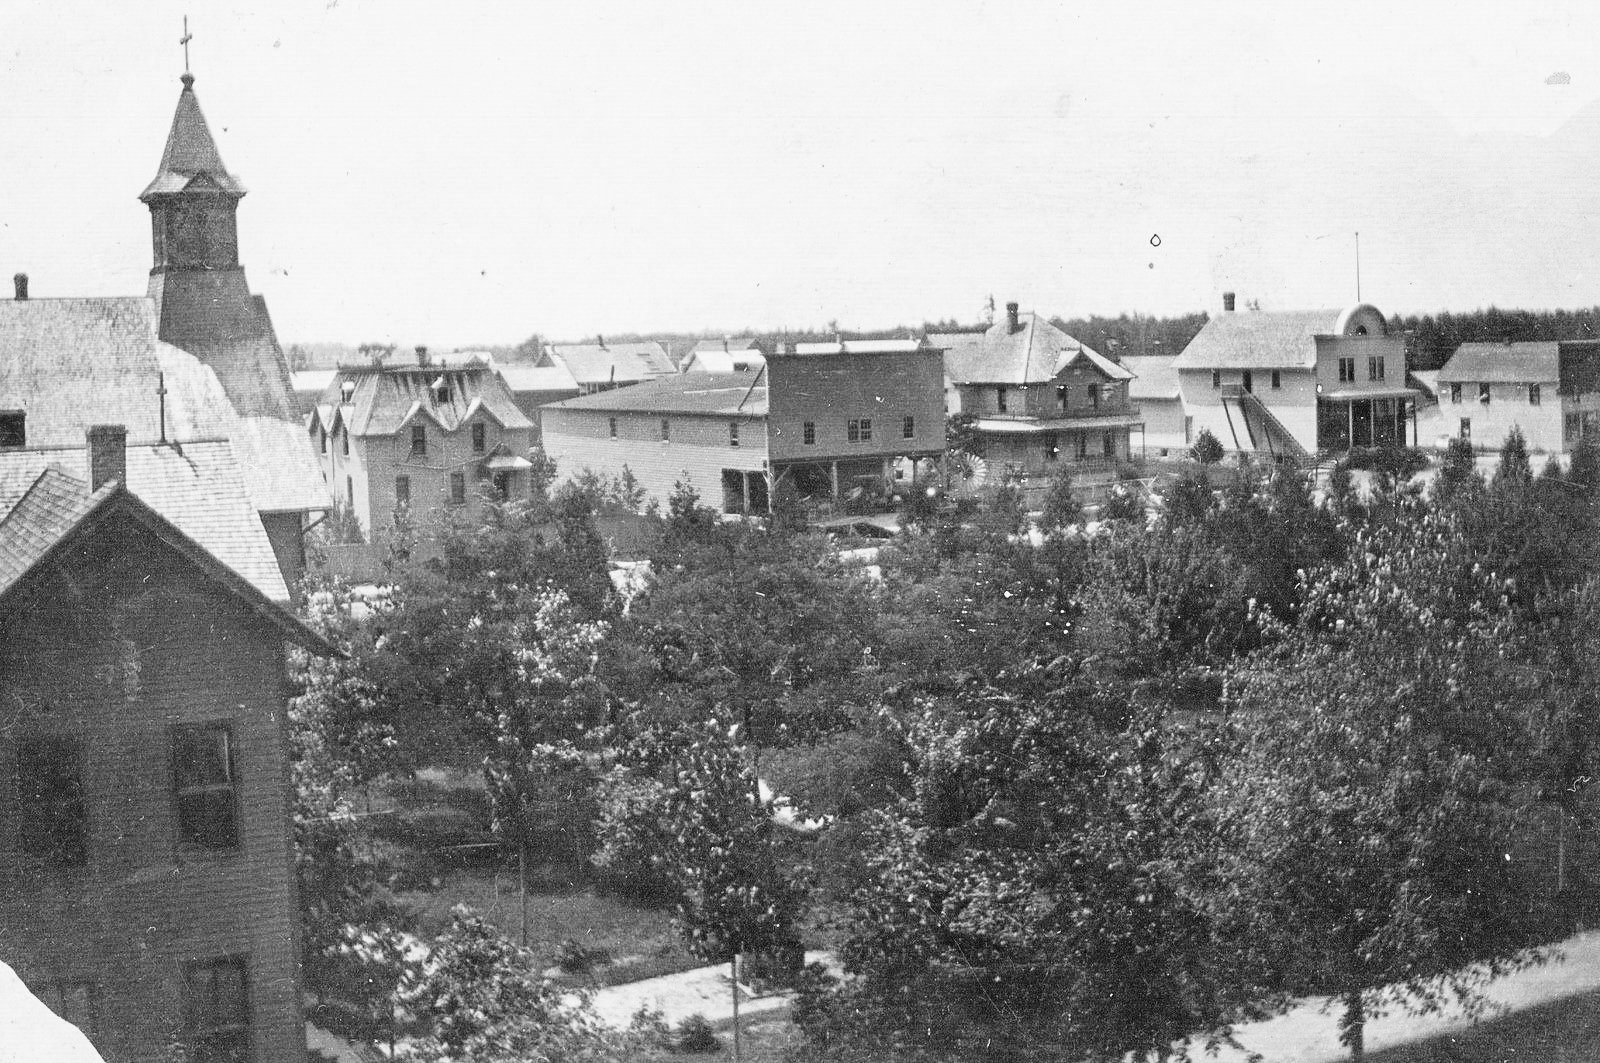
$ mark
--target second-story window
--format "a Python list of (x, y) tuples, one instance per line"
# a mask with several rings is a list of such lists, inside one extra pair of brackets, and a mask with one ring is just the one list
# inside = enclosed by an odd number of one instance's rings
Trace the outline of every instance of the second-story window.
[(319, 428), (320, 451), (325, 454), (328, 453), (328, 434), (325, 428)]
[(1338, 380), (1342, 383), (1355, 382), (1355, 359), (1351, 357), (1340, 357), (1338, 361)]
[(411, 498), (411, 485), (409, 476), (400, 475), (395, 477), (395, 497), (396, 505), (409, 505)]
[(728, 427), (729, 431), (729, 446), (735, 448), (740, 445), (739, 434), (739, 426), (737, 422), (730, 422)]
[(807, 421), (803, 423), (802, 437), (804, 445), (814, 445), (816, 441), (816, 429), (814, 421)]
[(1222, 381), (1222, 375), (1220, 370), (1214, 369), (1212, 372), (1212, 376), (1211, 385), (1213, 389), (1220, 389)]
[(904, 416), (902, 426), (902, 438), (907, 439), (911, 439), (915, 437), (915, 421), (913, 416)]
[(660, 437), (661, 441), (666, 442), (670, 441), (670, 420), (667, 418), (662, 418), (660, 422)]
[(410, 458), (424, 458), (427, 454), (427, 433), (425, 425), (412, 425), (411, 432)]
[(1089, 384), (1087, 387), (1087, 395), (1091, 409), (1099, 410), (1101, 402), (1101, 389), (1099, 384)]
[(471, 425), (471, 433), (472, 453), (477, 454), (483, 454), (486, 449), (486, 425), (480, 421)]
[(1385, 359), (1381, 356), (1373, 356), (1368, 358), (1369, 381), (1383, 381), (1385, 378)]
[(618, 438), (618, 419), (615, 417), (611, 417), (608, 424), (609, 434), (609, 438), (614, 439)]
[(1244, 391), (1253, 393), (1253, 375), (1251, 370), (1245, 370), (1242, 372), (1241, 383)]
[(81, 742), (69, 736), (23, 738), (17, 745), (18, 805), (21, 850), (56, 864), (75, 866), (86, 863), (87, 819), (83, 788), (83, 755)]
[(172, 733), (174, 782), (177, 810), (179, 841), (212, 849), (236, 848), (239, 844), (238, 809), (235, 789), (234, 756), (230, 727), (224, 723), (175, 726)]
[(1059, 412), (1065, 413), (1068, 411), (1070, 402), (1070, 385), (1057, 385), (1056, 392)]
[(1451, 383), (1449, 386), (1450, 402), (1459, 404), (1462, 400), (1462, 385), (1459, 383)]
[(26, 446), (26, 413), (20, 410), (0, 411), (0, 448), (21, 447)]
[(348, 456), (350, 452), (350, 438), (348, 426), (346, 426), (342, 429), (341, 436), (341, 451), (344, 456)]
[(1007, 388), (1003, 387), (996, 387), (996, 407), (999, 412), (1007, 412), (1008, 408), (1008, 397)]
[(1279, 370), (1271, 370), (1270, 383), (1271, 389), (1276, 390), (1281, 389), (1281, 376)]
[(847, 441), (853, 443), (859, 442), (861, 438), (860, 433), (860, 422), (856, 419), (851, 419), (847, 421)]
[(1478, 386), (1478, 401), (1483, 404), (1488, 404), (1491, 400), (1491, 388), (1489, 383), (1485, 382), (1481, 382)]
[(1538, 406), (1541, 402), (1541, 389), (1539, 384), (1530, 384), (1528, 387), (1528, 401), (1531, 406)]

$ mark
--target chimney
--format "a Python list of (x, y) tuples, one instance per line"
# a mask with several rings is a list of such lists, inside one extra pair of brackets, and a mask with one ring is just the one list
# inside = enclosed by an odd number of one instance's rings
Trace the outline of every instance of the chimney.
[(24, 301), (29, 298), (28, 289), (28, 274), (24, 272), (19, 272), (14, 275), (14, 281), (15, 299), (19, 301)]
[(1235, 311), (1235, 293), (1231, 291), (1227, 291), (1223, 293), (1223, 308), (1224, 312), (1231, 313)]
[(1019, 329), (1019, 304), (1015, 302), (1006, 303), (1008, 334), (1015, 334)]
[(89, 473), (91, 490), (96, 491), (111, 481), (126, 483), (126, 427), (122, 425), (91, 425), (87, 431), (87, 445)]
[(414, 348), (418, 366), (429, 366), (429, 357), (427, 345), (418, 345)]

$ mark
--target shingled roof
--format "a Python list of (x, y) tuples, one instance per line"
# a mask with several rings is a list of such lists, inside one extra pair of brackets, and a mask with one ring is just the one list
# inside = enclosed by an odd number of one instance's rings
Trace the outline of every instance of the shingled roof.
[(540, 365), (563, 364), (581, 386), (598, 386), (613, 384), (629, 384), (674, 373), (676, 368), (660, 343), (652, 341), (604, 344), (565, 344), (549, 346), (540, 360)]
[(239, 465), (249, 470), (250, 498), (260, 512), (297, 511), (327, 508), (331, 503), (297, 415), (280, 416), (234, 405), (217, 372), (188, 350), (158, 340), (156, 303), (147, 297), (0, 300), (0, 407), (24, 409), (29, 446), (80, 447), (88, 425), (125, 424), (131, 441), (156, 443), (163, 434), (163, 402), (157, 386), (166, 387), (164, 429), (167, 440), (231, 439)]
[[(345, 424), (353, 436), (390, 436), (416, 417), (426, 417), (447, 432), (456, 430), (481, 410), (507, 429), (532, 429), (533, 423), (517, 406), (506, 383), (490, 364), (478, 363), (463, 366), (345, 367), (319, 399), (316, 416), (330, 432), (337, 423)], [(355, 384), (347, 402), (343, 392), (346, 381)], [(449, 391), (445, 401), (439, 402), (439, 383)]]
[(948, 345), (944, 357), (946, 376), (955, 384), (990, 384), (1001, 385), (1041, 383), (1052, 379), (1076, 358), (1083, 357), (1111, 379), (1128, 380), (1132, 375), (1037, 314), (1030, 312), (1018, 315), (1018, 329), (1011, 332), (1008, 320), (1001, 320), (982, 333), (938, 335), (936, 345)]
[(0, 516), (0, 603), (14, 593), (51, 557), (65, 555), (72, 542), (91, 535), (114, 519), (126, 519), (136, 522), (243, 601), (248, 608), (278, 628), (284, 636), (318, 652), (331, 652), (331, 647), (283, 607), (204, 548), (116, 480), (91, 493), (86, 483), (54, 465), (40, 472), (23, 496)]
[(1123, 357), (1121, 364), (1135, 375), (1129, 386), (1129, 398), (1135, 401), (1143, 399), (1154, 400), (1165, 400), (1178, 399), (1180, 395), (1178, 373), (1173, 367), (1176, 355), (1144, 355)]
[(193, 75), (186, 73), (181, 78), (183, 85), (156, 176), (141, 194), (142, 200), (183, 191), (199, 177), (222, 192), (238, 198), (245, 194), (245, 188), (226, 170), (193, 91)]
[(1340, 308), (1303, 311), (1254, 311), (1239, 313), (1230, 312), (1212, 316), (1173, 363), (1176, 370), (1226, 368), (1310, 368), (1316, 365), (1316, 336), (1340, 334), (1339, 322), (1344, 313)]
[[(289, 602), (289, 594), (266, 532), (253, 505), (229, 440), (212, 439), (173, 445), (134, 445), (126, 448), (126, 486), (143, 501), (272, 601)], [(86, 470), (86, 454), (81, 444), (77, 447), (0, 451), (0, 520), (27, 494), (47, 471)]]
[(1554, 341), (1532, 341), (1512, 343), (1463, 343), (1437, 373), (1438, 383), (1557, 383), (1560, 375), (1560, 344)]
[(669, 414), (763, 417), (768, 414), (768, 391), (764, 369), (754, 369), (741, 372), (679, 374), (551, 404), (546, 409), (562, 409)]

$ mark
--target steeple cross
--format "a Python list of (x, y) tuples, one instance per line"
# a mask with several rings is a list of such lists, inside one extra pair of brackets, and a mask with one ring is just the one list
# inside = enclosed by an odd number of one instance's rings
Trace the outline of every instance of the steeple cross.
[(183, 19), (183, 35), (178, 42), (183, 46), (185, 58), (185, 73), (190, 73), (189, 50), (188, 46), (193, 37), (188, 28), (187, 21), (187, 14)]

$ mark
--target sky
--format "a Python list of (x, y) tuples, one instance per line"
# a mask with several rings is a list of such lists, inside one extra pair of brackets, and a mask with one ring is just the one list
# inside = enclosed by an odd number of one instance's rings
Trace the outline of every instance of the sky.
[(1600, 4), (1506, 2), (1286, 4), (939, 2), (414, 3), (409, 0), (147, 0), (140, 2), (8, 3), (0, 13), (0, 273), (29, 272), (34, 297), (141, 293), (150, 265), (148, 213), (135, 197), (154, 174), (180, 88), (186, 13), (196, 92), (226, 163), (251, 191), (239, 207), (241, 258), (283, 341), (428, 343), (442, 349), (635, 332), (825, 327), (878, 329), (945, 319), (980, 320), (989, 298), (1058, 316), (1216, 310), (1226, 289), (1269, 310), (1354, 303), (1358, 230), (1362, 298), (1388, 313), (1600, 304)]

